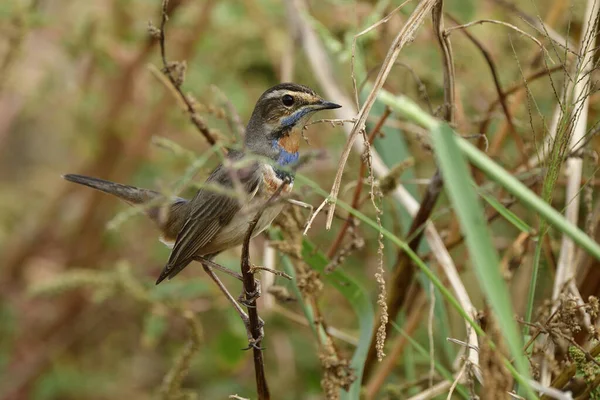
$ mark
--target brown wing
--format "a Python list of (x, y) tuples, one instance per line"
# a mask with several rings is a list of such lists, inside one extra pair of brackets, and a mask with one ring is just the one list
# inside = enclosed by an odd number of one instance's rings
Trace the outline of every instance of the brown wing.
[[(168, 261), (156, 283), (157, 284), (167, 278), (172, 278), (182, 270), (197, 256), (202, 254), (201, 249), (209, 243), (221, 228), (229, 223), (241, 207), (239, 200), (226, 194), (209, 189), (200, 189), (190, 204), (190, 214), (178, 235)], [(262, 179), (257, 164), (252, 165), (237, 171), (239, 180), (246, 193), (253, 193)], [(208, 178), (207, 183), (219, 185), (230, 191), (233, 187), (231, 172), (220, 166)], [(229, 156), (235, 160), (242, 157), (238, 153)]]

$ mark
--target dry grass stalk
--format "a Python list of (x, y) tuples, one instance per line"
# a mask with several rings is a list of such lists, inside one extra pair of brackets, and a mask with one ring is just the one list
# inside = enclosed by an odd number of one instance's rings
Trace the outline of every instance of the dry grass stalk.
[[(321, 86), (328, 97), (335, 99), (343, 108), (335, 110), (339, 119), (351, 119), (355, 118), (352, 101), (336, 83), (336, 78), (323, 45), (317, 35), (303, 15), (307, 10), (305, 2), (301, 0), (294, 0), (295, 13), (292, 13), (292, 24), (297, 24), (301, 33), (303, 49)], [(435, 227), (431, 222), (427, 222), (424, 229), (426, 238), (434, 256), (447, 277), (456, 296), (464, 309), (468, 311), (471, 315), (475, 315), (476, 311), (471, 302), (451, 257)], [(413, 216), (418, 212), (419, 204), (401, 184), (393, 190), (393, 195), (406, 209)], [(371, 152), (374, 174), (380, 177), (388, 175), (389, 170), (376, 151)], [(414, 11), (412, 20), (413, 24), (417, 15), (421, 19), (426, 16), (421, 13), (426, 6), (429, 11), (435, 2), (428, 1), (420, 3), (418, 10)], [(354, 149), (361, 154), (364, 152), (364, 144), (360, 141), (354, 141)], [(469, 330), (469, 343), (477, 345), (477, 336), (473, 330)], [(344, 126), (345, 133), (350, 136), (357, 128), (358, 124), (352, 130)], [(472, 362), (477, 365), (477, 352), (471, 352)], [(314, 214), (318, 213), (327, 203), (323, 202)]]
[[(598, 13), (600, 9), (600, 2), (596, 0), (588, 0), (584, 17), (579, 51), (582, 55), (577, 64), (575, 74), (578, 78), (573, 87), (572, 105), (573, 114), (568, 118), (572, 123), (572, 131), (566, 133), (570, 136), (568, 145), (571, 150), (582, 141), (586, 133), (589, 102), (589, 96), (590, 74), (593, 67), (593, 49), (598, 27)], [(553, 309), (558, 307), (557, 301), (565, 289), (577, 296), (579, 301), (583, 302), (578, 291), (568, 290), (568, 282), (572, 282), (577, 272), (575, 262), (575, 243), (565, 234), (562, 239), (556, 275), (553, 287), (552, 300), (554, 304)], [(567, 206), (565, 212), (565, 217), (572, 223), (577, 225), (579, 213), (580, 195), (580, 183), (582, 174), (583, 160), (578, 157), (571, 157), (566, 160), (566, 169), (568, 176), (568, 181), (566, 191)], [(547, 362), (543, 362), (540, 382), (544, 386), (549, 386), (551, 377), (549, 366)], [(550, 352), (554, 351), (551, 341), (548, 345)]]
[(411, 41), (425, 18), (430, 12), (437, 0), (423, 0), (415, 9), (401, 30), (396, 37), (389, 49), (372, 89), (359, 112), (356, 118), (357, 122), (349, 133), (349, 137), (343, 150), (340, 159), (335, 180), (332, 187), (329, 198), (324, 201), (330, 205), (326, 224), (326, 228), (330, 229), (335, 210), (335, 203), (341, 184), (341, 180), (350, 151), (359, 134), (364, 133), (367, 118), (378, 94), (392, 69), (396, 60), (404, 46)]

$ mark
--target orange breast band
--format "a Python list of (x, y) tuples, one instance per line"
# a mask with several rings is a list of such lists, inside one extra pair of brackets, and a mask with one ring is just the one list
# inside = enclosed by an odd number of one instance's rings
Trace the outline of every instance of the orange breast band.
[(297, 130), (293, 130), (289, 135), (283, 137), (278, 140), (279, 145), (286, 151), (289, 153), (294, 153), (298, 152), (299, 148), (299, 133)]

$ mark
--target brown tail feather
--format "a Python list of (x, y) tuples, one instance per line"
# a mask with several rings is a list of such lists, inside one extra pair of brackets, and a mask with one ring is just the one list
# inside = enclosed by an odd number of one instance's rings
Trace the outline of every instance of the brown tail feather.
[(156, 204), (145, 209), (146, 215), (157, 225), (161, 232), (161, 237), (166, 241), (174, 241), (187, 218), (189, 211), (189, 201), (178, 197), (172, 199), (165, 204), (159, 200), (163, 195), (155, 191), (112, 182), (92, 177), (73, 174), (67, 174), (62, 177), (71, 182), (77, 183), (115, 196), (131, 205), (137, 205), (147, 203), (153, 200), (157, 200)]
[(108, 181), (92, 177), (74, 174), (67, 174), (62, 177), (71, 182), (87, 186), (106, 193), (113, 195), (130, 204), (142, 204), (161, 196), (161, 194), (155, 191), (121, 184)]

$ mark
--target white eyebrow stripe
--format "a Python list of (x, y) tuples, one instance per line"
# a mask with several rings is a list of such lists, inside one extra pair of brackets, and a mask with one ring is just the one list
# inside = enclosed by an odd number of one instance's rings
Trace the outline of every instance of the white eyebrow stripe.
[(313, 103), (318, 97), (310, 94), (302, 92), (285, 89), (281, 89), (273, 92), (265, 96), (265, 100), (269, 99), (282, 97), (283, 95), (288, 94), (301, 99), (305, 100), (306, 103)]
[(266, 97), (265, 95), (265, 100), (268, 99), (276, 98), (280, 97), (289, 92), (289, 90), (276, 90), (276, 91), (269, 93)]

